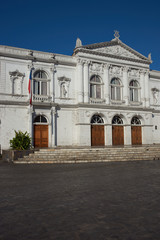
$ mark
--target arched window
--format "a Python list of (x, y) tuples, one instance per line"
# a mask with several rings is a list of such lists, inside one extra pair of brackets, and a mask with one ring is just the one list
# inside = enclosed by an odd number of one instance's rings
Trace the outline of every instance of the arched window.
[(115, 115), (112, 120), (112, 124), (120, 125), (123, 124), (123, 121), (120, 116), (116, 115)]
[(91, 119), (91, 123), (94, 124), (103, 124), (104, 122), (101, 116), (97, 115), (93, 115)]
[(137, 102), (139, 101), (139, 95), (138, 97), (139, 93), (138, 95), (139, 87), (138, 82), (136, 80), (132, 80), (129, 85), (130, 93), (130, 101)]
[(47, 74), (42, 70), (38, 70), (40, 71), (36, 71), (34, 74), (33, 79), (33, 94), (38, 95), (47, 95), (47, 83), (48, 79), (47, 78)]
[(93, 75), (90, 80), (90, 97), (93, 98), (98, 98), (98, 99), (102, 98), (102, 91), (101, 86), (102, 88), (102, 83), (100, 77), (97, 75)]
[(42, 115), (39, 115), (35, 117), (34, 122), (35, 123), (47, 123), (47, 119)]
[(136, 116), (134, 116), (131, 121), (131, 124), (134, 125), (141, 125), (141, 123), (140, 119)]
[(111, 81), (111, 100), (121, 100), (121, 84), (119, 79), (117, 78), (113, 78)]

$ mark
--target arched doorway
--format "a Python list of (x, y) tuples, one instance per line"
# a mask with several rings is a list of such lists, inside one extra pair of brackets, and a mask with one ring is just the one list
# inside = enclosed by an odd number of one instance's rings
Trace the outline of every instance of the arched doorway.
[(141, 145), (142, 143), (142, 134), (141, 127), (141, 123), (140, 119), (136, 116), (134, 116), (131, 121), (131, 131), (132, 145)]
[(113, 117), (112, 122), (112, 144), (115, 145), (124, 145), (124, 130), (123, 125), (122, 127), (123, 122), (122, 118), (119, 116), (117, 115)]
[(38, 115), (40, 116), (35, 117), (34, 122), (34, 147), (42, 148), (44, 147), (48, 147), (48, 126), (47, 119), (42, 115)]
[(97, 115), (93, 115), (91, 119), (91, 146), (104, 146), (104, 122), (101, 116)]

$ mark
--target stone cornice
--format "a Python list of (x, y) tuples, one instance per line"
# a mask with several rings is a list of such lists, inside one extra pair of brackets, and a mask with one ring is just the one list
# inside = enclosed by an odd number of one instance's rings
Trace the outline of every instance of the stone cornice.
[(110, 105), (94, 104), (86, 104), (88, 103), (84, 104), (83, 103), (81, 104), (59, 104), (57, 105), (61, 108), (73, 108), (77, 109), (80, 108), (84, 109), (82, 108), (91, 109), (99, 109), (100, 112), (100, 109), (117, 110), (126, 111), (126, 110), (130, 111), (143, 112), (149, 112), (151, 113), (155, 110), (152, 108), (145, 108), (134, 106), (136, 107), (130, 106), (116, 106)]
[(79, 52), (90, 54), (101, 56), (112, 58), (116, 59), (120, 59), (130, 61), (140, 63), (148, 64), (152, 63), (148, 60), (135, 59), (127, 57), (115, 55), (110, 54), (106, 53), (98, 52), (82, 48), (78, 48), (75, 50), (75, 54)]

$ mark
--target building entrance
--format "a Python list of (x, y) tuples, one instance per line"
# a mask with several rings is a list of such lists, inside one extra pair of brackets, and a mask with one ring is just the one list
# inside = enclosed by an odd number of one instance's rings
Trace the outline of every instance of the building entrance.
[(104, 122), (100, 115), (94, 115), (91, 120), (91, 146), (103, 146), (105, 145), (104, 140), (104, 124), (103, 126)]
[(48, 125), (46, 125), (47, 121), (47, 119), (43, 116), (38, 116), (35, 118), (34, 125), (34, 147), (41, 148), (48, 147)]

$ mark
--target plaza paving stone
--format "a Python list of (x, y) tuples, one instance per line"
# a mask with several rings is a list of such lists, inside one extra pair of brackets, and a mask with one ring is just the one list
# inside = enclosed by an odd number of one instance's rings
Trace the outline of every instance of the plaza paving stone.
[(104, 240), (160, 240), (160, 161), (136, 161), (134, 162), (91, 163), (87, 164), (67, 164), (17, 165), (1, 163), (0, 166), (0, 240)]

